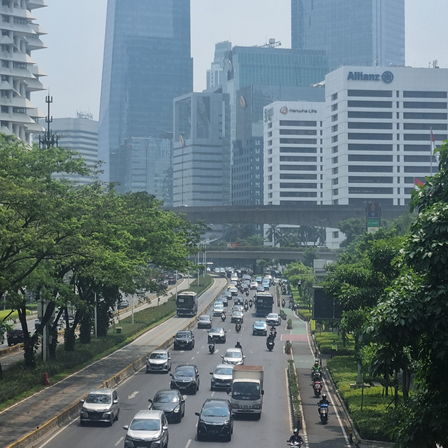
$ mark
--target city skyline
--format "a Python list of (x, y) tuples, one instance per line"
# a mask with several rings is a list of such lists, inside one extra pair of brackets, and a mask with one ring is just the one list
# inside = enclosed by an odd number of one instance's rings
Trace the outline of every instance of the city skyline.
[[(48, 7), (36, 11), (37, 22), (49, 33), (41, 38), (48, 48), (35, 54), (35, 61), (49, 76), (42, 78), (44, 85), (50, 88), (50, 95), (54, 97), (52, 112), (53, 117), (76, 117), (76, 111), (89, 111), (98, 121), (107, 0), (79, 0), (75, 3), (68, 0), (47, 0)], [(192, 56), (194, 60), (194, 91), (200, 91), (206, 87), (206, 71), (212, 63), (215, 43), (229, 39), (233, 45), (263, 45), (271, 36), (282, 43), (282, 48), (291, 48), (291, 21), (290, 0), (281, 0), (274, 4), (265, 0), (258, 0), (256, 11), (252, 6), (254, 2), (230, 0), (225, 10), (219, 8), (220, 3), (215, 0), (191, 0)], [(428, 67), (429, 63), (437, 59), (440, 67), (448, 67), (448, 54), (443, 45), (448, 39), (448, 31), (444, 24), (444, 19), (448, 14), (448, 4), (442, 0), (429, 0), (423, 4), (417, 0), (406, 0), (406, 65), (418, 67)], [(45, 113), (45, 97), (49, 92), (33, 94), (32, 101)], [(71, 17), (71, 21), (61, 20), (67, 15)], [(79, 36), (80, 26), (85, 31)], [(66, 39), (73, 34), (77, 38)], [(216, 10), (220, 15), (217, 21)]]

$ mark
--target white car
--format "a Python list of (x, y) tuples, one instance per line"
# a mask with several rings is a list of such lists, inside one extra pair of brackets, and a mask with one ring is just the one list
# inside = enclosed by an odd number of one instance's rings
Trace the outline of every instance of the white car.
[(222, 354), (223, 363), (226, 364), (240, 365), (244, 364), (244, 361), (245, 357), (243, 354), (241, 349), (237, 348), (229, 348), (223, 356)]
[(270, 313), (266, 318), (266, 324), (269, 326), (277, 326), (281, 325), (281, 322), (279, 314), (275, 313)]
[(254, 281), (253, 280), (250, 284), (250, 289), (252, 290), (256, 290), (258, 286), (258, 283)]
[(221, 315), (224, 311), (224, 306), (222, 302), (218, 302), (214, 304), (213, 312), (213, 316), (221, 316)]
[(211, 382), (211, 390), (220, 389), (225, 389), (230, 388), (231, 384), (234, 365), (226, 364), (219, 364), (214, 370), (214, 371), (209, 373), (212, 375)]
[(146, 372), (169, 372), (171, 369), (171, 357), (168, 351), (164, 350), (156, 350), (151, 353), (147, 359), (146, 368)]

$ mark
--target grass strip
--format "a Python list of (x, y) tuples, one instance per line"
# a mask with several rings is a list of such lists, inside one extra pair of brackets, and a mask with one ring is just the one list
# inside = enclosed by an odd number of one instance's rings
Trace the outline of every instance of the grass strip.
[(344, 346), (343, 340), (341, 335), (337, 333), (333, 332), (323, 332), (316, 330), (314, 333), (315, 339), (320, 352), (325, 355), (331, 355), (331, 349), (334, 340), (337, 347), (336, 356), (347, 356), (354, 355), (355, 344), (352, 336), (350, 335), (348, 336), (348, 340), (345, 347)]
[[(388, 414), (391, 409), (393, 396), (383, 396), (383, 387), (365, 387), (363, 392), (362, 388), (352, 389), (349, 384), (355, 384), (357, 379), (357, 364), (355, 359), (351, 356), (338, 356), (327, 361), (327, 367), (332, 376), (338, 390), (347, 407), (358, 432), (363, 439), (389, 442), (391, 441), (386, 431), (386, 424), (388, 420)], [(369, 384), (371, 378), (365, 378), (365, 383)]]

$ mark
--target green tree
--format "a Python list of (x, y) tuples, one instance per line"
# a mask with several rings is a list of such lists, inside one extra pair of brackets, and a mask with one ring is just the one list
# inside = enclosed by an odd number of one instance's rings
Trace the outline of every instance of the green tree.
[(426, 184), (412, 194), (411, 209), (419, 211), (418, 218), (413, 224), (403, 251), (405, 264), (398, 279), (393, 283), (386, 297), (372, 315), (368, 329), (368, 334), (376, 344), (386, 347), (399, 364), (406, 367), (411, 361), (415, 368), (414, 387), (413, 392), (394, 414), (392, 421), (392, 433), (401, 448), (448, 446), (448, 427), (446, 423), (446, 398), (448, 394), (448, 386), (443, 379), (448, 367), (448, 278), (446, 274), (448, 267), (448, 187), (446, 181), (448, 174), (448, 144), (446, 140), (440, 148), (439, 171), (436, 175), (426, 178)]
[(267, 231), (266, 236), (267, 240), (273, 243), (273, 246), (276, 247), (279, 242), (280, 231), (280, 227), (278, 225), (274, 224), (270, 224)]
[(308, 303), (309, 308), (311, 308), (311, 303), (313, 295), (313, 286), (317, 283), (313, 268), (308, 266), (301, 262), (295, 262), (289, 264), (286, 269), (284, 273), (284, 277), (287, 278), (290, 283), (292, 287), (298, 287), (299, 295), (300, 295), (303, 300)]
[(346, 238), (341, 244), (341, 247), (348, 247), (351, 243), (355, 241), (356, 237), (364, 234), (366, 230), (366, 223), (365, 219), (359, 218), (350, 218), (340, 222), (338, 227), (341, 232), (345, 234)]

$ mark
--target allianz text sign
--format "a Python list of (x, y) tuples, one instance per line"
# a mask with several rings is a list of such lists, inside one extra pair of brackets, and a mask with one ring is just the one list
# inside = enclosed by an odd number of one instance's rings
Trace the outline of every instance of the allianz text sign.
[(355, 72), (349, 71), (347, 80), (360, 81), (369, 81), (378, 82), (382, 81), (387, 84), (390, 83), (394, 80), (394, 76), (392, 72), (386, 71), (381, 74), (370, 74), (362, 72)]

